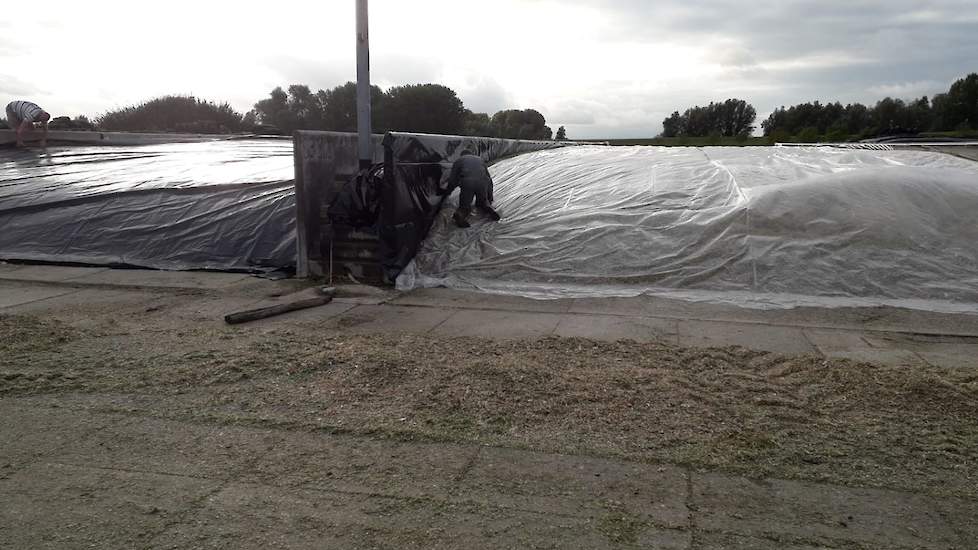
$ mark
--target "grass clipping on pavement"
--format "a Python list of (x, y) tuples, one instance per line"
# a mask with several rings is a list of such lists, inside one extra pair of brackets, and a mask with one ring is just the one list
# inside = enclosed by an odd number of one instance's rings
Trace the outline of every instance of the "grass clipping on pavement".
[(72, 393), (152, 396), (156, 405), (140, 405), (139, 414), (233, 423), (286, 425), (299, 429), (339, 431), (405, 439), (468, 442), (676, 464), (743, 474), (921, 491), (933, 494), (978, 498), (978, 373), (933, 367), (883, 366), (810, 356), (787, 356), (738, 348), (695, 349), (655, 343), (605, 342), (563, 338), (517, 341), (440, 338), (435, 336), (324, 334), (322, 326), (297, 324), (263, 332), (210, 325), (170, 327), (134, 326), (75, 334), (72, 329), (21, 317), (2, 316), (0, 334), (16, 338), (5, 343), (0, 364), (0, 396)]

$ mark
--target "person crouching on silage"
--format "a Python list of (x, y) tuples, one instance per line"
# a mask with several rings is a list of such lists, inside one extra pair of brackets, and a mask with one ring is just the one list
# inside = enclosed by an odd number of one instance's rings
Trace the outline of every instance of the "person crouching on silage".
[(451, 193), (455, 187), (459, 187), (460, 191), (458, 207), (453, 215), (453, 219), (457, 226), (463, 228), (471, 227), (467, 219), (471, 213), (472, 202), (474, 197), (476, 207), (494, 221), (499, 221), (500, 215), (490, 206), (493, 201), (493, 181), (482, 158), (465, 149), (454, 163), (445, 189), (439, 191), (439, 195), (446, 195)]
[(45, 111), (36, 104), (28, 101), (13, 101), (6, 106), (7, 125), (16, 132), (16, 144), (19, 148), (24, 146), (24, 135), (32, 130), (35, 122), (40, 122), (42, 130), (42, 136), (40, 142), (40, 147), (46, 147), (47, 131), (47, 123), (50, 118), (50, 114)]

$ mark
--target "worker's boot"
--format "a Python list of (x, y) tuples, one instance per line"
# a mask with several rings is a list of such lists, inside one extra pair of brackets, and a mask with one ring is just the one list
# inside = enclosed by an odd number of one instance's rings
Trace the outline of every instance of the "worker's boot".
[(479, 207), (482, 212), (486, 214), (492, 221), (497, 222), (502, 218), (491, 206), (484, 205)]
[(456, 225), (461, 228), (469, 228), (470, 224), (467, 220), (470, 213), (469, 209), (464, 209), (460, 208), (455, 211), (453, 218)]

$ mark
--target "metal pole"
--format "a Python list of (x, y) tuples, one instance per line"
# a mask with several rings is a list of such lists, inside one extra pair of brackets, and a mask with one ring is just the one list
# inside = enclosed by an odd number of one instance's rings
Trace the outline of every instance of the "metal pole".
[(359, 143), (359, 163), (361, 169), (370, 167), (373, 159), (372, 146), (371, 103), (371, 92), (369, 68), (369, 36), (368, 13), (368, 0), (357, 0), (356, 7), (357, 41), (357, 112)]

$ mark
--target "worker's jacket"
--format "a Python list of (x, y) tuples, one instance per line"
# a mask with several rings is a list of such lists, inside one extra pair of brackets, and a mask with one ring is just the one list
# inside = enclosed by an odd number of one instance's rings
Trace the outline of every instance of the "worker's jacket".
[(489, 202), (493, 202), (493, 181), (484, 162), (481, 157), (473, 155), (463, 155), (454, 162), (447, 183), (447, 187), (441, 192), (446, 195), (458, 187), (466, 191), (470, 191), (478, 196), (485, 196)]

